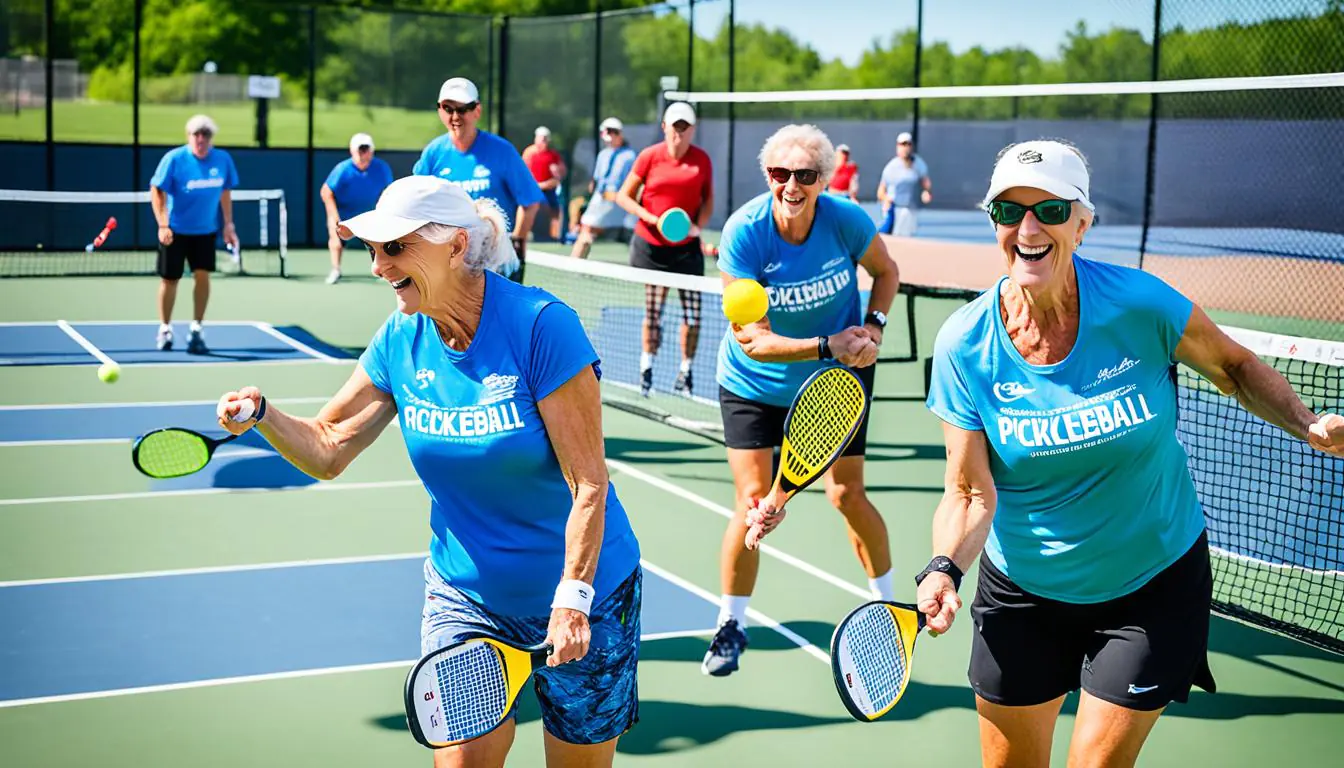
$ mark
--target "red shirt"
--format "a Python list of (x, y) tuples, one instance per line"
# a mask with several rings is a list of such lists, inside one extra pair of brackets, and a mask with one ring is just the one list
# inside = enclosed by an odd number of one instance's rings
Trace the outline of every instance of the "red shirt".
[[(658, 215), (674, 207), (683, 208), (695, 224), (702, 206), (712, 189), (712, 165), (708, 153), (693, 144), (681, 159), (672, 158), (665, 143), (660, 142), (640, 151), (631, 170), (643, 180), (641, 203), (651, 214)], [(640, 219), (636, 226), (636, 234), (655, 245), (665, 246), (688, 242), (691, 238), (675, 243), (665, 240), (655, 229)]]
[(534, 145), (530, 145), (524, 153), (524, 159), (535, 180), (540, 183), (554, 178), (551, 169), (551, 165), (559, 165), (562, 161), (560, 154), (553, 149), (548, 148), (544, 150), (539, 149)]
[(848, 194), (852, 179), (857, 170), (857, 165), (852, 162), (848, 162), (837, 167), (829, 184), (830, 189), (840, 193)]

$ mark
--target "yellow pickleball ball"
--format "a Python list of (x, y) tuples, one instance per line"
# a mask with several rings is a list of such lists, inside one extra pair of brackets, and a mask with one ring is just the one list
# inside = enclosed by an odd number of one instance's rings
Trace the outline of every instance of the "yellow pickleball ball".
[(723, 296), (723, 311), (729, 321), (740, 326), (744, 326), (761, 320), (768, 310), (769, 302), (766, 290), (755, 280), (743, 278), (734, 280), (725, 288)]
[(98, 376), (100, 380), (106, 383), (111, 383), (115, 382), (119, 379), (120, 371), (119, 366), (114, 363), (105, 363), (98, 368)]

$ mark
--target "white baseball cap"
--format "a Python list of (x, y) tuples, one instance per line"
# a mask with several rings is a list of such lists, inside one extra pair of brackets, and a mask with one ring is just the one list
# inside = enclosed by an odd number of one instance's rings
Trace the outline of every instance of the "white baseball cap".
[(913, 143), (913, 135), (909, 132), (901, 132), (897, 138), (897, 143)]
[(837, 152), (850, 152), (850, 147), (846, 144), (840, 144), (835, 148)]
[(539, 137), (545, 137), (549, 138), (551, 135), (550, 129), (545, 126), (538, 126), (534, 132), (534, 136)]
[(1091, 210), (1096, 211), (1089, 198), (1090, 175), (1082, 157), (1070, 147), (1057, 141), (1036, 140), (1012, 144), (996, 163), (987, 193), (982, 202), (982, 208), (987, 208), (988, 204), (1006, 190), (1015, 187), (1027, 187), (1042, 190), (1061, 199), (1079, 202)]
[(606, 130), (623, 131), (623, 123), (617, 118), (613, 117), (609, 117), (602, 121), (599, 127), (600, 130)]
[(663, 118), (663, 123), (671, 125), (679, 121), (684, 121), (692, 125), (696, 125), (696, 115), (694, 110), (691, 105), (685, 102), (673, 102), (667, 106)]
[(373, 149), (375, 148), (374, 142), (371, 136), (366, 133), (357, 133), (350, 138), (350, 150), (357, 150), (358, 147), (366, 145)]
[(395, 180), (382, 193), (374, 209), (340, 223), (362, 240), (370, 242), (386, 242), (400, 238), (431, 222), (455, 226), (467, 226), (479, 220), (475, 203), (461, 187), (436, 176), (412, 175)]
[(468, 79), (459, 77), (446, 80), (441, 87), (438, 99), (440, 103), (444, 101), (453, 101), (463, 105), (478, 102), (479, 98), (479, 93), (474, 83)]

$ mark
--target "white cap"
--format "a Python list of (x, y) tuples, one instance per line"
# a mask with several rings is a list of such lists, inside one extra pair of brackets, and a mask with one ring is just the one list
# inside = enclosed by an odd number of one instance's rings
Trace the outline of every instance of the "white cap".
[(904, 143), (913, 143), (913, 135), (909, 132), (901, 132), (897, 138), (897, 144)]
[(357, 237), (368, 242), (385, 242), (398, 239), (431, 222), (455, 226), (468, 226), (480, 219), (475, 203), (462, 188), (437, 176), (413, 175), (398, 179), (385, 188), (374, 209), (341, 222)]
[(848, 152), (851, 150), (847, 144), (841, 144), (835, 147), (837, 152)]
[(617, 117), (608, 117), (599, 125), (599, 130), (606, 130), (623, 131), (623, 124)]
[(459, 77), (446, 80), (441, 87), (438, 99), (440, 103), (444, 101), (453, 101), (463, 105), (479, 101), (479, 93), (474, 83), (468, 79)]
[(189, 136), (203, 129), (207, 130), (213, 135), (218, 133), (217, 127), (213, 120), (208, 116), (203, 114), (198, 114), (190, 117), (186, 124), (186, 132)]
[(663, 118), (663, 123), (670, 125), (680, 121), (684, 121), (692, 125), (696, 124), (696, 115), (694, 110), (691, 105), (685, 102), (673, 102), (667, 106)]
[(366, 133), (357, 133), (350, 139), (350, 148), (352, 151), (357, 150), (358, 147), (366, 145), (373, 149), (375, 148), (374, 142), (371, 136)]
[(1014, 144), (1007, 149), (995, 166), (988, 191), (982, 203), (984, 208), (1005, 190), (1015, 187), (1027, 187), (1042, 190), (1061, 199), (1080, 202), (1091, 210), (1095, 209), (1089, 198), (1090, 177), (1085, 163), (1079, 154), (1066, 145), (1056, 141), (1038, 140)]
[(549, 138), (551, 135), (550, 129), (545, 126), (538, 126), (534, 132), (534, 137), (545, 137)]

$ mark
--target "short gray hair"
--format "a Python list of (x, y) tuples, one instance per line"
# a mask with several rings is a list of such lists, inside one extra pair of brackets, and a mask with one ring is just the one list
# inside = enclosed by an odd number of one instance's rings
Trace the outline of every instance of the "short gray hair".
[(769, 137), (763, 145), (759, 157), (762, 173), (771, 165), (771, 160), (779, 154), (794, 147), (801, 147), (811, 154), (816, 167), (820, 173), (819, 183), (825, 185), (833, 174), (836, 164), (836, 151), (828, 136), (817, 126), (809, 124), (790, 124), (782, 127)]
[(491, 270), (509, 274), (517, 269), (519, 260), (513, 245), (502, 208), (494, 200), (482, 198), (474, 201), (479, 220), (464, 226), (458, 226), (431, 222), (422, 226), (414, 232), (428, 242), (436, 244), (447, 243), (458, 230), (467, 231), (468, 244), (463, 263), (472, 274), (480, 274), (487, 270)]
[(186, 131), (187, 135), (192, 135), (202, 129), (209, 130), (212, 135), (217, 135), (218, 131), (217, 127), (213, 120), (208, 116), (203, 114), (198, 114), (191, 117), (186, 123)]

